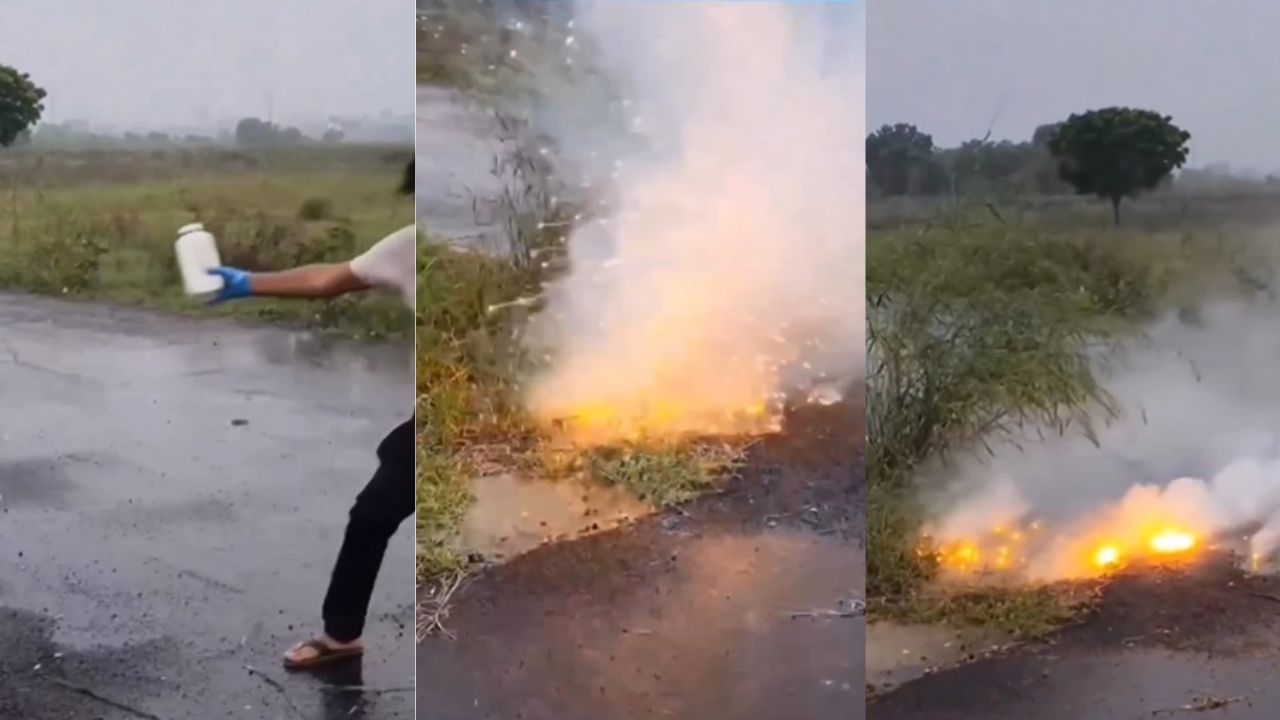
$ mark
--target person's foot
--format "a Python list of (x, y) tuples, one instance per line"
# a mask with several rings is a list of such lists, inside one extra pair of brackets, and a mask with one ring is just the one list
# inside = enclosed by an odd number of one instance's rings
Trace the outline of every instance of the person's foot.
[(342, 659), (357, 657), (363, 654), (363, 646), (361, 640), (357, 638), (349, 642), (340, 642), (324, 633), (316, 637), (296, 644), (284, 654), (284, 665), (291, 669), (311, 667), (328, 663)]

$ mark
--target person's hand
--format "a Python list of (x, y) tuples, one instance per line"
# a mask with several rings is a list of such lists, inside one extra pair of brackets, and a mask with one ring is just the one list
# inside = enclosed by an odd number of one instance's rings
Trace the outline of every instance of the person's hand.
[(211, 300), (209, 304), (214, 305), (231, 300), (248, 297), (253, 294), (250, 279), (250, 273), (232, 267), (218, 267), (208, 270), (209, 275), (218, 275), (223, 281), (223, 285), (216, 297)]

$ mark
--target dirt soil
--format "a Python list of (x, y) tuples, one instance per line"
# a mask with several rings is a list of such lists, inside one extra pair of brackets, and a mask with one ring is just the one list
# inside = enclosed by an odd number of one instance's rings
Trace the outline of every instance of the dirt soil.
[(1275, 682), (1280, 664), (1280, 578), (1246, 575), (1222, 555), (1210, 554), (1191, 567), (1137, 567), (1115, 578), (1103, 590), (1097, 611), (1079, 625), (1065, 630), (1048, 642), (1019, 647), (1007, 653), (919, 679), (871, 701), (867, 716), (876, 720), (939, 720), (1024, 718), (1112, 720), (1206, 713), (1206, 718), (1259, 719), (1280, 717), (1280, 688)]
[(431, 636), (418, 649), (418, 717), (424, 720), (627, 720), (656, 717), (693, 720), (854, 720), (864, 715), (862, 647), (865, 627), (861, 617), (792, 617), (793, 611), (838, 611), (864, 596), (864, 498), (862, 406), (858, 403), (807, 408), (789, 418), (784, 432), (753, 447), (745, 470), (720, 493), (606, 533), (539, 548), (474, 578), (459, 591), (446, 624), (455, 637)]

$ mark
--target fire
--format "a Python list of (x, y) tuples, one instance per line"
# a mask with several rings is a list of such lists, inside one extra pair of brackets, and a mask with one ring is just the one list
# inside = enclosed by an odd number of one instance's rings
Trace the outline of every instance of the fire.
[[(643, 3), (584, 3), (582, 32), (594, 33), (603, 71), (626, 68), (625, 74), (606, 77), (605, 84), (627, 98), (616, 123), (538, 125), (533, 131), (574, 130), (555, 139), (592, 160), (555, 167), (553, 187), (565, 181), (581, 210), (560, 234), (564, 268), (543, 284), (543, 299), (518, 330), (519, 345), (535, 362), (521, 382), (525, 410), (576, 446), (713, 436), (754, 436), (777, 432), (792, 405), (837, 406), (862, 379), (865, 362), (865, 209), (862, 116), (859, 93), (845, 91), (861, 83), (861, 56), (813, 52), (808, 32), (826, 32), (781, 5), (751, 8), (693, 2), (680, 12), (653, 12)], [(662, 47), (625, 42), (637, 25), (663, 34)], [(593, 94), (564, 87), (576, 101), (594, 101)]]
[(663, 439), (684, 435), (756, 435), (776, 431), (781, 425), (781, 414), (775, 403), (759, 401), (747, 404), (737, 411), (709, 411), (673, 400), (654, 399), (643, 403), (619, 401), (616, 405), (597, 404), (557, 410), (553, 419), (565, 435), (576, 443), (584, 445), (602, 444), (619, 441), (639, 441), (645, 439)]
[(1196, 545), (1196, 538), (1194, 534), (1188, 532), (1176, 530), (1166, 530), (1153, 536), (1150, 542), (1150, 549), (1156, 554), (1177, 554), (1192, 550)]
[(1057, 579), (1084, 579), (1108, 574), (1127, 562), (1159, 558), (1164, 560), (1189, 557), (1201, 544), (1200, 536), (1192, 530), (1162, 522), (1143, 522), (1131, 524), (1097, 522), (1046, 534), (1044, 523), (1037, 521), (1024, 525), (995, 525), (981, 537), (969, 538), (920, 549), (922, 554), (932, 553), (945, 573), (953, 575), (995, 574), (1042, 580)]
[(1097, 567), (1102, 568), (1107, 568), (1114, 565), (1119, 561), (1120, 555), (1119, 549), (1112, 545), (1104, 545), (1094, 554), (1094, 562)]

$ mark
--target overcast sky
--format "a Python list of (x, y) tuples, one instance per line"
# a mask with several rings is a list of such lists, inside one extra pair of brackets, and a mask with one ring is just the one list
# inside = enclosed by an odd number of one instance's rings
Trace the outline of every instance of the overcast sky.
[(415, 65), (414, 5), (407, 0), (123, 0), (1, 0), (0, 5), (0, 62), (27, 71), (48, 93), (46, 119), (59, 121), (81, 117), (101, 126), (114, 125), (142, 129), (177, 124), (205, 125), (250, 114), (265, 116), (274, 96), (274, 116), (280, 120), (374, 113), (388, 110), (401, 115), (413, 112)]
[(1029, 139), (1036, 125), (1066, 118), (1071, 112), (1112, 105), (1140, 106), (1172, 115), (1175, 122), (1191, 133), (1192, 166), (1226, 161), (1241, 170), (1280, 171), (1280, 2), (1261, 0), (879, 0), (867, 4), (868, 127), (901, 121), (913, 122), (944, 146), (983, 135), (994, 117), (993, 138)]

